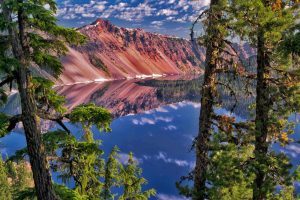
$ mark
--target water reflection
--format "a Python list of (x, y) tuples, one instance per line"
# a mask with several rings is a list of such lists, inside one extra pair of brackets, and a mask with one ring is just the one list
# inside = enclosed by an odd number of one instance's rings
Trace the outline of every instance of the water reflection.
[(135, 114), (143, 111), (152, 109), (157, 107), (161, 104), (158, 101), (156, 94), (156, 89), (151, 87), (143, 86), (139, 85), (136, 80), (127, 81), (121, 80), (123, 81), (118, 81), (99, 83), (79, 84), (67, 86), (60, 86), (55, 88), (59, 94), (66, 97), (67, 101), (67, 106), (70, 110), (78, 105), (85, 103), (92, 102), (99, 106), (102, 106), (109, 109), (112, 113), (114, 117), (124, 116), (131, 113)]
[[(98, 83), (78, 84), (74, 85), (58, 86), (55, 88), (59, 94), (66, 97), (67, 102), (66, 106), (70, 109), (84, 103), (92, 102), (99, 106), (103, 106), (111, 111), (114, 117), (118, 117), (130, 114), (135, 114), (147, 111), (161, 106), (184, 101), (200, 102), (200, 90), (202, 77), (190, 80), (189, 79), (181, 80), (169, 80), (146, 80), (142, 81), (138, 80), (124, 80), (108, 82)], [(248, 97), (238, 96), (240, 100), (235, 109), (234, 112), (240, 115), (249, 115), (248, 110), (248, 106), (253, 99)], [(223, 98), (225, 108), (229, 110), (233, 107), (234, 102), (232, 97), (224, 91), (222, 91), (222, 100)]]
[[(90, 102), (94, 102), (96, 105), (103, 106), (111, 110), (115, 119), (112, 124), (112, 133), (100, 133), (94, 128), (94, 138), (103, 140), (103, 148), (105, 152), (109, 152), (116, 144), (121, 150), (121, 161), (126, 162), (128, 152), (133, 151), (136, 159), (140, 164), (144, 171), (143, 175), (149, 182), (146, 188), (153, 188), (157, 189), (158, 195), (156, 199), (185, 199), (178, 196), (178, 191), (175, 186), (175, 182), (178, 181), (179, 177), (187, 174), (194, 166), (194, 153), (190, 151), (193, 138), (197, 135), (198, 127), (198, 120), (200, 108), (200, 88), (201, 78), (190, 80), (147, 80), (141, 81), (135, 80), (98, 83), (80, 84), (55, 87), (59, 94), (66, 96), (67, 102), (67, 107), (71, 109), (80, 104)], [(1, 153), (11, 155), (17, 150), (25, 146), (25, 139), (23, 135), (19, 133), (14, 132), (6, 137), (1, 139)], [(253, 99), (249, 97), (238, 96), (240, 103), (235, 107), (234, 114), (240, 121), (249, 117), (248, 107), (251, 103)], [(292, 159), (292, 164), (299, 164), (300, 145), (294, 143), (283, 149), (276, 145), (273, 147), (278, 151), (285, 151)], [(234, 102), (230, 95), (223, 91), (222, 96), (224, 108), (217, 108), (217, 113), (224, 114), (230, 114), (230, 110), (234, 106)], [(15, 96), (10, 101), (11, 103), (4, 108), (6, 112), (15, 112), (16, 108), (12, 104), (16, 105), (18, 98)], [(78, 126), (66, 123), (67, 127), (80, 139), (82, 135)], [(46, 126), (47, 129), (56, 129), (57, 127)], [(296, 127), (296, 134), (300, 129), (299, 125)]]

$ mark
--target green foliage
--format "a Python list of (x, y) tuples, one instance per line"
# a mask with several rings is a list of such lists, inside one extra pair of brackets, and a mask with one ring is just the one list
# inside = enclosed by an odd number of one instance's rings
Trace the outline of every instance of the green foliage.
[[(109, 156), (106, 162), (102, 157), (104, 152), (99, 147), (99, 141), (91, 141), (87, 140), (81, 142), (77, 141), (75, 137), (63, 131), (53, 131), (45, 134), (43, 138), (47, 152), (49, 157), (55, 159), (51, 163), (51, 169), (60, 173), (60, 177), (66, 184), (72, 177), (75, 181), (76, 185), (74, 192), (82, 197), (107, 199), (113, 199), (119, 194), (111, 194), (112, 189), (120, 187), (123, 188), (127, 196), (133, 197), (139, 199), (146, 199), (155, 194), (153, 189), (142, 192), (142, 185), (147, 183), (145, 179), (141, 177), (141, 169), (137, 168), (137, 163), (133, 160), (132, 153), (129, 157), (128, 165), (124, 168), (122, 164), (118, 160), (118, 155), (119, 149), (114, 147)], [(124, 195), (119, 198), (124, 198)]]
[(70, 114), (70, 121), (73, 123), (81, 123), (81, 124), (85, 130), (90, 129), (92, 125), (96, 125), (96, 126), (99, 130), (103, 130), (107, 132), (111, 132), (110, 126), (111, 120), (112, 122), (111, 114), (105, 109), (98, 107), (95, 104), (92, 103), (84, 105), (81, 105), (72, 110)]
[[(99, 130), (107, 132), (111, 131), (110, 125), (112, 120), (108, 111), (93, 104), (80, 105), (67, 114), (67, 110), (63, 106), (65, 102), (64, 98), (58, 95), (52, 88), (54, 84), (48, 79), (41, 77), (32, 77), (32, 67), (39, 71), (45, 70), (53, 76), (58, 77), (63, 69), (60, 59), (68, 50), (67, 45), (78, 45), (86, 41), (86, 37), (75, 30), (70, 28), (65, 28), (57, 25), (56, 14), (57, 9), (55, 0), (32, 0), (20, 1), (6, 0), (1, 2), (0, 9), (0, 33), (0, 68), (2, 85), (10, 84), (15, 81), (21, 89), (20, 93), (26, 94), (21, 101), (27, 98), (33, 100), (35, 109), (28, 113), (37, 117), (58, 122), (63, 128), (67, 130), (62, 121), (65, 117), (69, 119), (71, 123), (80, 123), (85, 132), (85, 140), (79, 141), (71, 134), (60, 130), (43, 134), (43, 141), (47, 157), (50, 161), (50, 166), (52, 170), (60, 173), (60, 177), (65, 182), (73, 178), (76, 184), (75, 189), (69, 189), (63, 186), (55, 186), (56, 193), (63, 199), (99, 199), (104, 193), (108, 200), (114, 196), (109, 192), (112, 187), (121, 187), (121, 182), (117, 172), (121, 172), (122, 166), (117, 160), (117, 148), (113, 149), (107, 163), (102, 157), (104, 152), (99, 148), (101, 141), (94, 141), (91, 129), (94, 124)], [(25, 164), (17, 165), (10, 160), (22, 160), (27, 154), (27, 148), (18, 151), (8, 162), (9, 172), (12, 179), (12, 185), (7, 184), (6, 171), (0, 162), (0, 183), (3, 187), (12, 188), (4, 191), (0, 194), (5, 199), (10, 198), (9, 194), (3, 193), (13, 191), (17, 199), (35, 199), (36, 193), (34, 188), (28, 182), (28, 169)], [(4, 114), (0, 114), (0, 136), (4, 136), (10, 126), (11, 118)], [(6, 100), (6, 88), (1, 88), (0, 93), (1, 97), (0, 104)], [(100, 60), (95, 60), (96, 64), (108, 71)], [(26, 84), (15, 80), (24, 76), (27, 80)], [(18, 43), (22, 48), (14, 50), (14, 42)], [(146, 191), (144, 196), (150, 196), (153, 192)], [(16, 41), (9, 40), (14, 37)], [(35, 127), (38, 131), (41, 127)], [(15, 19), (10, 19), (11, 15)], [(103, 189), (105, 184), (105, 193)], [(48, 168), (41, 165), (40, 167)]]
[(58, 131), (49, 132), (43, 135), (43, 139), (45, 146), (47, 154), (48, 153), (52, 155), (54, 155), (56, 154), (56, 150), (62, 148), (66, 146), (66, 144), (71, 144), (76, 142), (76, 138), (74, 136), (70, 135), (64, 131), (60, 130), (56, 130)]
[[(51, 167), (56, 171), (60, 172), (60, 176), (63, 181), (66, 182), (72, 178), (76, 181), (76, 192), (82, 195), (95, 196), (99, 195), (102, 185), (100, 178), (102, 176), (104, 169), (104, 161), (101, 157), (104, 152), (98, 147), (98, 143), (92, 142), (78, 142), (75, 137), (65, 132), (61, 131), (56, 131), (45, 134), (44, 139), (45, 146), (47, 150), (48, 156), (54, 158), (61, 157), (58, 159), (54, 159), (57, 161), (52, 163)], [(61, 151), (61, 156), (57, 151), (59, 148)]]
[(47, 79), (40, 77), (34, 77), (32, 80), (35, 97), (36, 100), (40, 109), (47, 110), (54, 110), (58, 113), (62, 114), (66, 112), (67, 111), (65, 107), (64, 106), (65, 102), (65, 98), (57, 94), (55, 90), (52, 89), (52, 88), (54, 84), (53, 82)]
[(111, 76), (110, 72), (109, 72), (107, 67), (100, 58), (97, 58), (97, 57), (93, 55), (89, 55), (89, 59), (91, 63), (92, 64), (98, 68), (104, 71), (106, 75)]
[(0, 157), (0, 199), (6, 199), (8, 200), (12, 199), (12, 192), (10, 186), (9, 187), (8, 175), (7, 168), (6, 170), (5, 164), (2, 159), (2, 157)]
[[(215, 106), (223, 106), (227, 99), (222, 95), (223, 91), (218, 93), (216, 88), (221, 89), (225, 86), (229, 91), (228, 96), (235, 96), (237, 101), (241, 101), (236, 94), (245, 93), (245, 89), (231, 83), (232, 78), (241, 80), (244, 78), (236, 78), (240, 75), (248, 78), (253, 77), (252, 86), (248, 82), (244, 85), (247, 91), (251, 87), (256, 87), (257, 99), (262, 99), (263, 104), (256, 106), (255, 120), (259, 116), (267, 116), (254, 122), (250, 119), (246, 122), (237, 122), (232, 117), (224, 116), (217, 116), (213, 113), (204, 113), (206, 119), (214, 124), (210, 127), (211, 135), (207, 134), (199, 140), (203, 145), (197, 153), (204, 163), (199, 162), (199, 168), (206, 170), (198, 180), (198, 185), (206, 182), (199, 188), (204, 191), (195, 191), (187, 185), (182, 186), (183, 180), (193, 180), (195, 175), (199, 175), (199, 171), (194, 171), (188, 176), (183, 178), (177, 185), (181, 193), (189, 197), (193, 196), (198, 199), (295, 199), (293, 183), (295, 179), (290, 173), (291, 164), (288, 158), (284, 154), (272, 152), (270, 145), (278, 141), (283, 147), (291, 142), (288, 135), (293, 134), (294, 126), (288, 119), (291, 114), (300, 110), (299, 97), (299, 32), (299, 1), (261, 0), (246, 1), (242, 0), (229, 1), (225, 0), (211, 1), (211, 5), (206, 14), (206, 18), (201, 20), (204, 35), (198, 37), (198, 43), (207, 47), (207, 61), (214, 62), (219, 59), (217, 64), (206, 63), (207, 69), (205, 76), (208, 80), (214, 67), (225, 75), (216, 78), (215, 85), (223, 85), (214, 87), (214, 78), (210, 77), (210, 82), (203, 85), (204, 97), (213, 102)], [(247, 66), (246, 71), (236, 71), (238, 65), (245, 64), (245, 60), (236, 63), (235, 58), (226, 60), (226, 54), (232, 57), (226, 50), (233, 51), (232, 42), (236, 39), (248, 43), (254, 48), (258, 49), (257, 66)], [(211, 87), (213, 91), (211, 95), (207, 95), (208, 91), (204, 89)], [(221, 51), (219, 58), (210, 59), (210, 57), (216, 56)], [(261, 126), (265, 126), (264, 131), (257, 131)], [(250, 72), (257, 71), (256, 74), (246, 74)], [(258, 177), (264, 177), (260, 181)], [(258, 198), (257, 194), (263, 195)], [(164, 96), (163, 91), (160, 96)]]
[(36, 196), (36, 192), (34, 188), (26, 188), (25, 190), (18, 192), (15, 199), (18, 200), (37, 200)]
[(4, 162), (1, 157), (0, 160), (0, 198), (9, 200), (12, 199), (34, 199), (35, 195), (35, 192), (33, 188), (30, 188), (33, 184), (31, 171), (30, 171), (28, 163), (23, 161), (19, 163), (15, 163), (10, 161)]
[(24, 190), (28, 187), (33, 185), (32, 176), (30, 165), (27, 161), (22, 161), (18, 163), (7, 161), (7, 166), (10, 178), (11, 178), (12, 182), (13, 183), (11, 183), (13, 187), (14, 193), (17, 193)]
[(142, 189), (142, 185), (146, 184), (147, 180), (141, 177), (142, 170), (137, 166), (138, 164), (136, 160), (135, 161), (132, 152), (131, 154), (130, 152), (127, 166), (124, 168), (122, 173), (121, 174), (121, 184), (124, 185), (124, 190), (123, 194), (119, 197), (119, 200), (133, 199), (134, 200), (143, 199), (147, 199), (151, 197), (156, 195), (156, 191), (152, 189), (143, 192)]
[[(88, 200), (88, 198), (79, 194), (75, 191), (70, 189), (65, 186), (54, 184), (54, 190), (61, 200)], [(15, 198), (13, 199), (18, 200), (35, 200), (37, 199), (36, 194), (36, 192), (34, 188), (25, 188), (25, 189), (17, 193)]]
[[(127, 176), (126, 173), (132, 171), (124, 170), (123, 166), (118, 160), (118, 155), (119, 149), (116, 147), (112, 150), (106, 162), (103, 156), (104, 152), (99, 147), (101, 141), (93, 139), (93, 134), (91, 130), (93, 123), (101, 130), (110, 131), (111, 115), (106, 109), (97, 107), (93, 104), (81, 105), (73, 109), (67, 116), (72, 124), (80, 123), (85, 131), (86, 136), (83, 141), (78, 141), (76, 137), (65, 131), (59, 130), (43, 134), (43, 142), (47, 156), (50, 161), (50, 166), (53, 171), (58, 172), (60, 177), (64, 183), (68, 183), (70, 179), (75, 180), (75, 189), (69, 189), (63, 186), (55, 186), (56, 193), (63, 199), (95, 199), (99, 198), (108, 199), (112, 199), (120, 195), (111, 193), (113, 188), (123, 188), (125, 183), (123, 177)], [(46, 95), (56, 95), (56, 93), (51, 93), (51, 88), (53, 83), (47, 80), (39, 78), (34, 78), (33, 82), (36, 99), (41, 102), (47, 99), (48, 103), (48, 108), (52, 108), (56, 105), (61, 106), (61, 102), (56, 103), (45, 98)], [(12, 176), (16, 177), (19, 172), (26, 173), (20, 168), (16, 169), (14, 164), (10, 161), (21, 161), (27, 156), (27, 148), (16, 151), (16, 154), (9, 159), (11, 164), (9, 168)], [(25, 198), (32, 198), (36, 195), (34, 190), (29, 187), (20, 187), (27, 184), (19, 184), (15, 183), (14, 185), (20, 185), (17, 192), (20, 199)], [(143, 196), (143, 199), (154, 194), (152, 190), (142, 192), (142, 185), (146, 183), (144, 179), (139, 177), (139, 194), (135, 196)], [(14, 178), (14, 180), (18, 180), (22, 183), (22, 179)], [(134, 162), (134, 166), (137, 170), (138, 168)], [(63, 108), (61, 114), (65, 114)], [(137, 175), (141, 176), (141, 170)], [(41, 105), (46, 105), (41, 103)]]
[[(251, 143), (239, 146), (233, 143), (222, 143), (226, 137), (226, 133), (215, 133), (211, 146), (213, 150), (210, 159), (211, 165), (210, 165), (207, 173), (208, 175), (208, 181), (211, 185), (208, 190), (208, 196), (212, 199), (228, 200), (232, 199), (236, 200), (241, 199), (252, 199), (252, 187), (251, 185), (254, 179), (254, 175), (249, 168), (249, 161), (253, 156), (254, 147)], [(247, 137), (242, 138), (238, 138), (245, 141)]]
[[(57, 22), (55, 15), (56, 10), (56, 2), (51, 0), (47, 1), (40, 1), (30, 0), (28, 1), (23, 1), (22, 3), (18, 3), (15, 1), (5, 1), (4, 4), (5, 6), (15, 12), (21, 9), (26, 11), (25, 23), (30, 29), (26, 30), (26, 35), (31, 51), (28, 59), (34, 62), (38, 66), (43, 69), (50, 70), (54, 76), (58, 76), (62, 71), (63, 67), (59, 60), (59, 57), (65, 54), (68, 50), (65, 44), (81, 44), (86, 41), (86, 37), (72, 29), (59, 26), (55, 23)], [(0, 20), (1, 30), (5, 30), (10, 26), (14, 27), (17, 23), (10, 23), (6, 22), (1, 14)], [(3, 62), (6, 66), (14, 66), (17, 62), (12, 58), (8, 58), (7, 54), (0, 60), (7, 59), (11, 59), (11, 63)], [(49, 9), (44, 8), (47, 4), (51, 8)], [(7, 48), (0, 52), (4, 52), (8, 50), (8, 46)], [(5, 44), (10, 44), (6, 42)]]
[(293, 172), (293, 176), (294, 180), (299, 181), (300, 181), (300, 166), (297, 166), (296, 170)]
[(9, 158), (9, 160), (14, 161), (18, 161), (16, 162), (24, 160), (26, 155), (28, 155), (27, 147), (24, 148), (16, 151), (14, 155)]
[(9, 126), (10, 125), (9, 118), (6, 114), (2, 113), (0, 113), (0, 137), (4, 137), (8, 132), (7, 129)]
[(88, 200), (88, 197), (86, 196), (81, 195), (77, 192), (68, 188), (65, 186), (54, 184), (54, 188), (56, 193), (60, 198), (62, 200)]
[(103, 190), (101, 196), (104, 200), (113, 199), (116, 195), (117, 194), (112, 194), (111, 189), (114, 187), (120, 187), (121, 185), (121, 179), (120, 174), (123, 169), (123, 167), (120, 163), (118, 159), (118, 154), (120, 150), (115, 146), (112, 150), (109, 156), (105, 166), (105, 170), (104, 181)]

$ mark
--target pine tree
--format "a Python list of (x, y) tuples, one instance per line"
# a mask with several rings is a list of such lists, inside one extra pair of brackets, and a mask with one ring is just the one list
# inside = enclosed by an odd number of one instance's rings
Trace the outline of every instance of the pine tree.
[(135, 161), (132, 153), (129, 154), (128, 163), (126, 167), (125, 167), (121, 173), (121, 184), (124, 188), (124, 192), (123, 193), (119, 198), (119, 200), (141, 200), (148, 199), (156, 194), (156, 191), (152, 189), (144, 191), (142, 191), (142, 186), (147, 183), (147, 180), (142, 177), (141, 176), (142, 170), (137, 166), (138, 164), (136, 160)]
[[(69, 189), (63, 186), (55, 185), (55, 190), (61, 199), (72, 195), (76, 199), (113, 199), (118, 194), (112, 194), (110, 189), (121, 187), (125, 184), (122, 180), (124, 168), (117, 159), (118, 155), (118, 151), (117, 146), (113, 149), (107, 161), (103, 157), (104, 152), (100, 147), (102, 141), (93, 139), (92, 125), (96, 125), (97, 128), (106, 132), (110, 132), (110, 124), (112, 120), (111, 115), (105, 108), (98, 107), (94, 104), (87, 104), (78, 106), (69, 113), (62, 107), (63, 100), (52, 91), (51, 86), (46, 80), (40, 81), (35, 88), (43, 87), (42, 93), (37, 92), (40, 89), (36, 89), (35, 95), (39, 102), (43, 101), (38, 97), (43, 97), (45, 92), (53, 97), (49, 99), (57, 99), (48, 105), (50, 110), (54, 108), (61, 111), (58, 116), (47, 116), (43, 113), (45, 118), (58, 122), (62, 129), (55, 131), (43, 134), (43, 143), (45, 146), (45, 152), (47, 157), (50, 162), (50, 166), (52, 170), (59, 173), (62, 180), (65, 183), (72, 179), (75, 181), (75, 188)], [(83, 140), (78, 140), (64, 124), (62, 121), (63, 118), (69, 119), (71, 123), (81, 125), (83, 133)], [(27, 147), (18, 151), (9, 159), (17, 161), (22, 160), (28, 153)], [(20, 198), (33, 197), (37, 194), (30, 188), (17, 193)], [(153, 189), (140, 194), (144, 199), (151, 196), (149, 193), (154, 194)], [(139, 172), (139, 178), (143, 180)]]
[(297, 93), (299, 81), (299, 70), (290, 64), (290, 56), (282, 54), (279, 50), (285, 40), (286, 35), (295, 27), (295, 23), (298, 16), (294, 14), (299, 12), (298, 1), (272, 1), (263, 0), (247, 1), (235, 0), (233, 3), (236, 15), (235, 30), (241, 38), (245, 40), (257, 49), (256, 68), (257, 68), (256, 87), (255, 132), (254, 130), (255, 139), (254, 143), (255, 147), (254, 154), (255, 159), (252, 163), (254, 168), (255, 178), (253, 185), (253, 198), (258, 200), (270, 198), (274, 191), (276, 186), (281, 185), (285, 188), (292, 183), (290, 182), (289, 169), (290, 165), (286, 156), (272, 152), (269, 146), (275, 141), (279, 141), (283, 146), (289, 142), (288, 135), (292, 133), (292, 124), (287, 121), (291, 113), (299, 110), (299, 99)]
[(111, 152), (105, 166), (105, 171), (104, 182), (103, 191), (101, 195), (101, 197), (105, 200), (114, 199), (114, 198), (116, 195), (111, 192), (112, 187), (120, 187), (121, 185), (121, 179), (120, 174), (123, 169), (123, 164), (122, 166), (118, 159), (118, 153), (120, 150), (115, 146)]
[(220, 58), (222, 53), (222, 49), (224, 46), (224, 40), (227, 34), (225, 27), (224, 14), (223, 10), (227, 3), (227, 1), (221, 0), (212, 0), (207, 15), (207, 19), (204, 25), (206, 30), (204, 37), (199, 39), (204, 41), (204, 45), (206, 48), (206, 57), (205, 66), (204, 81), (202, 87), (201, 108), (199, 120), (199, 128), (198, 135), (195, 142), (196, 156), (196, 166), (194, 172), (194, 192), (193, 199), (206, 199), (206, 189), (207, 173), (209, 162), (209, 139), (212, 133), (212, 125), (214, 110), (214, 106), (216, 97), (217, 79), (217, 70), (221, 68), (221, 62)]
[(27, 142), (28, 152), (33, 173), (38, 199), (57, 199), (53, 189), (53, 186), (42, 142), (40, 126), (40, 113), (44, 113), (34, 96), (34, 86), (32, 72), (32, 68), (41, 68), (46, 69), (57, 77), (62, 70), (62, 66), (59, 60), (59, 56), (64, 54), (67, 50), (65, 43), (75, 43), (82, 42), (84, 37), (73, 30), (57, 26), (55, 17), (56, 5), (55, 1), (51, 0), (0, 0), (1, 7), (0, 18), (0, 29), (1, 33), (0, 40), (2, 44), (0, 50), (1, 64), (0, 68), (5, 77), (0, 86), (16, 82), (21, 100), (22, 114), (13, 117), (7, 116), (6, 119), (10, 124), (5, 123), (1, 124), (3, 130), (6, 128), (8, 132), (14, 128), (15, 124), (21, 121), (23, 124)]
[[(237, 1), (211, 1), (210, 9), (206, 11), (207, 19), (203, 21), (205, 34), (197, 40), (207, 48), (206, 67), (202, 92), (199, 134), (195, 142), (197, 162), (194, 172), (187, 177), (183, 177), (177, 185), (183, 194), (198, 199), (210, 198), (215, 199), (268, 199), (273, 198), (276, 186), (281, 185), (284, 193), (293, 191), (291, 179), (289, 172), (291, 165), (287, 157), (282, 154), (277, 154), (269, 150), (271, 142), (277, 141), (284, 145), (289, 143), (288, 135), (293, 133), (293, 124), (287, 120), (291, 113), (299, 110), (299, 70), (297, 69), (299, 48), (296, 42), (299, 36), (297, 31), (298, 27), (295, 23), (298, 16), (298, 1), (265, 1), (261, 0), (251, 1), (235, 0)], [(217, 115), (213, 111), (213, 106), (222, 105), (223, 100), (215, 101), (220, 97), (216, 89), (221, 85), (227, 89), (237, 102), (236, 93), (231, 85), (237, 79), (242, 86), (246, 79), (245, 87), (248, 94), (249, 83), (256, 81), (256, 108), (255, 122), (236, 122), (234, 117)], [(232, 42), (228, 40), (229, 36), (248, 42), (257, 49), (257, 73), (253, 75), (252, 70), (246, 71), (254, 66), (246, 66), (247, 62), (239, 58)], [(183, 187), (180, 185), (184, 180), (194, 178), (194, 187), (192, 192), (188, 185)], [(213, 60), (209, 62), (211, 50), (215, 50)], [(239, 70), (240, 66), (247, 70)], [(201, 14), (196, 21), (201, 19)], [(205, 78), (210, 77), (210, 82)], [(218, 3), (215, 7), (212, 3)], [(231, 59), (227, 59), (228, 54)]]

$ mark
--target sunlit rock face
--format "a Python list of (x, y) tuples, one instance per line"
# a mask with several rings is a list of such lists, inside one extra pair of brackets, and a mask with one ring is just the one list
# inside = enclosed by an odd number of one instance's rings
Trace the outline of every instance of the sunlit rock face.
[(69, 54), (62, 59), (65, 69), (58, 82), (61, 84), (70, 84), (76, 82), (99, 81), (107, 79), (124, 79), (165, 76), (173, 74), (201, 74), (203, 71), (201, 67), (205, 58), (204, 49), (198, 47), (192, 44), (189, 40), (153, 33), (146, 32), (142, 29), (130, 29), (118, 27), (105, 20), (98, 19), (93, 24), (82, 27), (78, 31), (87, 36), (89, 40), (85, 45), (78, 47), (74, 47), (70, 48)]
[[(70, 47), (68, 55), (62, 58), (64, 68), (64, 72), (56, 82), (60, 85), (87, 82), (110, 80), (158, 77), (172, 75), (203, 74), (205, 59), (205, 49), (197, 44), (186, 39), (174, 37), (167, 35), (163, 35), (155, 33), (146, 32), (142, 29), (130, 29), (115, 26), (106, 20), (98, 19), (92, 24), (79, 28), (78, 31), (87, 36), (88, 42), (81, 46), (74, 46)], [(231, 61), (230, 54), (238, 53), (240, 58), (244, 60), (255, 54), (253, 48), (246, 44), (235, 44), (232, 44), (236, 51), (228, 50), (232, 53), (221, 55)], [(239, 60), (236, 56), (233, 60)]]

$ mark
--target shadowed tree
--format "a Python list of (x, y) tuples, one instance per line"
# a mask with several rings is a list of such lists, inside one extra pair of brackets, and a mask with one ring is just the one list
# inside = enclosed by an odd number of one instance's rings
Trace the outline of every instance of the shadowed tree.
[(196, 157), (196, 166), (194, 172), (194, 193), (193, 199), (206, 199), (206, 182), (207, 178), (206, 173), (208, 169), (209, 161), (209, 138), (211, 137), (212, 129), (212, 124), (214, 111), (214, 107), (216, 95), (217, 81), (217, 70), (220, 69), (221, 65), (220, 57), (222, 53), (222, 49), (224, 45), (224, 40), (227, 34), (224, 28), (223, 13), (224, 6), (227, 1), (221, 0), (212, 0), (210, 4), (210, 8), (207, 12), (207, 18), (204, 23), (205, 29), (206, 27), (205, 33), (202, 39), (206, 48), (206, 53), (205, 68), (204, 79), (202, 87), (201, 108), (199, 120), (199, 130), (198, 135), (195, 141)]
[[(291, 51), (288, 53), (287, 43), (292, 42), (296, 39), (296, 35), (295, 29), (299, 11), (299, 1), (263, 0), (246, 1), (236, 0), (233, 3), (237, 21), (235, 29), (241, 38), (244, 39), (257, 49), (256, 66), (257, 70), (256, 87), (255, 128), (255, 139), (254, 143), (255, 147), (254, 154), (255, 159), (253, 163), (254, 168), (255, 178), (253, 185), (253, 199), (257, 200), (268, 199), (273, 193), (278, 185), (287, 185), (291, 184), (289, 178), (289, 163), (286, 157), (280, 154), (276, 154), (269, 148), (273, 141), (280, 141), (283, 145), (289, 143), (288, 135), (293, 133), (291, 123), (288, 122), (288, 117), (294, 112), (299, 110), (299, 74), (299, 66), (293, 65), (296, 57), (296, 46), (288, 49)], [(290, 36), (295, 34), (295, 38)]]
[[(211, 1), (210, 9), (205, 13), (208, 18), (203, 21), (204, 35), (198, 39), (206, 48), (206, 66), (202, 91), (199, 134), (195, 141), (196, 153), (196, 166), (192, 175), (183, 178), (194, 179), (194, 187), (192, 193), (188, 186), (180, 188), (182, 193), (197, 199), (211, 198), (216, 199), (265, 199), (274, 198), (276, 186), (280, 185), (282, 189), (280, 195), (293, 195), (288, 192), (293, 192), (293, 179), (289, 172), (291, 165), (288, 158), (283, 154), (277, 154), (270, 149), (272, 142), (280, 142), (283, 146), (289, 143), (288, 135), (293, 133), (293, 124), (288, 121), (288, 117), (299, 108), (299, 67), (297, 67), (297, 51), (298, 27), (295, 23), (298, 16), (298, 1), (249, 1), (238, 0), (234, 1)], [(214, 114), (214, 107), (223, 104), (216, 101), (219, 97), (216, 87), (223, 86), (237, 100), (235, 93), (231, 86), (231, 79), (224, 76), (231, 74), (234, 81), (238, 77), (241, 85), (247, 80), (244, 86), (248, 94), (249, 82), (256, 81), (254, 85), (256, 92), (255, 119), (244, 122), (237, 122), (234, 117)], [(247, 62), (238, 58), (233, 42), (229, 42), (230, 36), (239, 40), (248, 42), (257, 49), (256, 66), (246, 66)], [(252, 68), (257, 69), (256, 74), (250, 73), (255, 70), (244, 71)], [(201, 14), (192, 26), (203, 16)], [(241, 64), (244, 69), (240, 68)]]
[(1, 124), (2, 130), (6, 128), (8, 132), (13, 129), (16, 122), (22, 122), (25, 133), (30, 161), (32, 168), (38, 199), (57, 199), (54, 191), (48, 164), (46, 158), (41, 136), (40, 117), (39, 113), (43, 112), (40, 106), (34, 96), (35, 89), (32, 71), (34, 69), (45, 69), (57, 77), (62, 70), (62, 66), (59, 60), (59, 56), (63, 55), (67, 50), (65, 43), (78, 43), (83, 41), (83, 36), (71, 29), (64, 28), (56, 25), (56, 20), (55, 16), (56, 8), (56, 3), (52, 0), (0, 0), (1, 7), (0, 18), (0, 29), (1, 33), (0, 38), (1, 43), (0, 52), (0, 69), (4, 77), (0, 85), (1, 86), (15, 82), (20, 95), (22, 111), (22, 114), (13, 117), (2, 115), (6, 122)]

